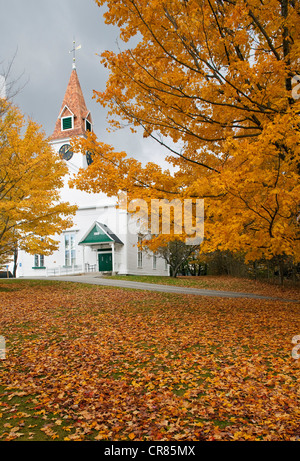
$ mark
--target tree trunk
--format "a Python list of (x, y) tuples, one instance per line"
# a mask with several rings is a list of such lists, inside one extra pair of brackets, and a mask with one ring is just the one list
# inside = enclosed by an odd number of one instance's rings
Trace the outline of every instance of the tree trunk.
[(254, 274), (254, 278), (256, 281), (257, 277), (257, 263), (255, 260), (253, 263)]
[(292, 280), (294, 284), (297, 280), (297, 274), (296, 265), (294, 264), (292, 264)]
[(284, 263), (283, 259), (280, 258), (279, 261), (279, 277), (280, 285), (282, 286), (284, 282)]

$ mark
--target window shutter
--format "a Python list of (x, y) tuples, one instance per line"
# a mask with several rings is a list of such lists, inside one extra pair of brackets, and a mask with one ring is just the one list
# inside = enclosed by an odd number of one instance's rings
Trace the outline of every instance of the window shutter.
[(63, 130), (72, 129), (72, 117), (65, 117), (64, 119), (63, 117), (62, 124)]

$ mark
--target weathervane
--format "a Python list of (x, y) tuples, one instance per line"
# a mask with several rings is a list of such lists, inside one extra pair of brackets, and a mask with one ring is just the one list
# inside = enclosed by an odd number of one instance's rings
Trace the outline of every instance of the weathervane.
[(75, 38), (73, 41), (73, 49), (68, 53), (72, 53), (73, 51), (73, 69), (76, 69), (76, 51), (80, 49), (81, 49), (81, 45), (75, 46)]

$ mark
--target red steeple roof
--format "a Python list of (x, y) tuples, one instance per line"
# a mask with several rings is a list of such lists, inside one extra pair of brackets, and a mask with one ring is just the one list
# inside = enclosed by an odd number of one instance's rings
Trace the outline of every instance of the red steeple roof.
[[(73, 68), (58, 118), (56, 122), (55, 128), (50, 140), (56, 140), (78, 136), (86, 136), (87, 134), (86, 119), (92, 124), (90, 112), (87, 109), (82, 91), (76, 70)], [(65, 125), (61, 122), (66, 117), (70, 119), (65, 121)], [(73, 123), (71, 124), (70, 117)]]

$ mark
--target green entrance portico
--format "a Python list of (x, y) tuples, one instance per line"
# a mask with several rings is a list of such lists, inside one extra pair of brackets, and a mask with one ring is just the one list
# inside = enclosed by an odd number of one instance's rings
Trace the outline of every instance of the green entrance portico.
[[(115, 245), (123, 245), (122, 241), (104, 224), (97, 222), (95, 222), (84, 236), (78, 245), (88, 246), (92, 248), (97, 251), (97, 265), (99, 272), (115, 272), (114, 263)], [(95, 264), (95, 260), (93, 261), (85, 261), (85, 263)]]

